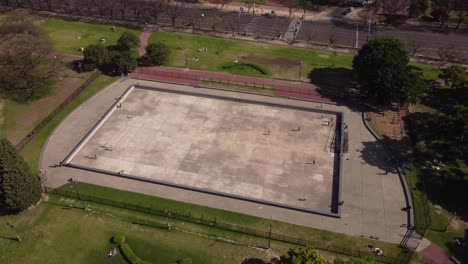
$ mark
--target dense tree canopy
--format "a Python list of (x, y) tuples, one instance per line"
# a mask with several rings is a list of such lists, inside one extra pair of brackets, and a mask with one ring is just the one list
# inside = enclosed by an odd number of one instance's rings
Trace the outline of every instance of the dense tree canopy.
[(84, 53), (84, 61), (83, 70), (88, 71), (97, 68), (105, 72), (112, 74), (128, 73), (130, 71), (136, 68), (137, 62), (133, 56), (131, 50), (134, 46), (139, 44), (139, 40), (137, 36), (129, 32), (124, 32), (119, 39), (117, 45), (110, 46), (106, 47), (101, 44), (92, 44), (85, 48)]
[(127, 49), (130, 49), (139, 45), (140, 41), (139, 42), (139, 37), (133, 33), (128, 31), (123, 33), (122, 34), (118, 40), (118, 42), (119, 46), (124, 47)]
[(294, 247), (289, 249), (287, 253), (281, 256), (280, 259), (279, 264), (324, 264), (328, 263), (312, 246), (308, 245), (307, 247), (303, 248), (298, 248)]
[(16, 212), (23, 210), (36, 203), (40, 199), (42, 191), (40, 181), (37, 176), (33, 175), (30, 171), (28, 166), (8, 140), (2, 138), (0, 141), (0, 208), (5, 209), (9, 211)]
[(26, 17), (14, 13), (0, 20), (0, 93), (13, 96), (17, 99), (22, 100), (30, 99), (35, 97), (48, 87), (52, 79), (60, 68), (60, 64), (55, 60), (51, 59), (52, 45), (46, 32), (37, 26)]
[(96, 68), (102, 68), (107, 61), (108, 61), (108, 57), (109, 55), (107, 50), (106, 47), (101, 44), (95, 44), (97, 45), (92, 44), (87, 47), (84, 51), (84, 70), (92, 70)]
[(158, 43), (149, 44), (146, 49), (147, 54), (146, 55), (152, 64), (157, 65), (161, 65), (165, 63), (170, 53), (170, 50), (166, 44), (162, 42), (158, 42)]
[(358, 77), (361, 89), (372, 101), (381, 106), (389, 106), (393, 104), (405, 105), (417, 102), (423, 91), (425, 84), (416, 70), (408, 65), (409, 61), (409, 56), (407, 48), (400, 40), (391, 38), (381, 38), (370, 41), (361, 48), (353, 61), (353, 68)]

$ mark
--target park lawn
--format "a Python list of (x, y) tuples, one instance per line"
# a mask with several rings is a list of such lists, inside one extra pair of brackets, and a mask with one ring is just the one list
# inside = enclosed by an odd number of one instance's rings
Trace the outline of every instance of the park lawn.
[[(137, 256), (146, 261), (153, 263), (166, 263), (171, 264), (185, 257), (190, 257), (196, 263), (216, 264), (221, 263), (240, 263), (245, 255), (266, 259), (266, 254), (258, 250), (216, 241), (180, 231), (134, 224), (121, 218), (109, 215), (100, 210), (86, 211), (79, 209), (66, 209), (67, 201), (61, 197), (51, 195), (49, 201), (35, 208), (14, 216), (0, 216), (0, 247), (3, 251), (0, 255), (0, 263), (127, 263), (120, 253), (116, 257), (108, 258), (105, 254), (118, 245), (110, 243), (110, 239), (115, 235), (125, 235), (128, 243)], [(14, 231), (5, 224), (8, 222), (14, 223), (23, 242), (13, 241)]]
[[(80, 193), (96, 197), (138, 205), (155, 209), (164, 210), (194, 217), (215, 220), (221, 222), (260, 230), (267, 231), (271, 220), (228, 211), (175, 201), (157, 197), (151, 196), (83, 183), (78, 183)], [(323, 246), (332, 246), (364, 251), (368, 251), (368, 245), (371, 244), (382, 248), (388, 257), (395, 257), (402, 252), (398, 245), (362, 238), (354, 237), (336, 233), (277, 221), (272, 221), (272, 228), (273, 233), (315, 241)], [(264, 247), (266, 243), (265, 239), (257, 238), (247, 238), (243, 235), (214, 228), (186, 223), (179, 223), (179, 225), (201, 233), (223, 235), (229, 239), (240, 240), (245, 243), (260, 245)], [(103, 205), (110, 214), (115, 215), (124, 211), (119, 208), (114, 208)], [(69, 191), (77, 191), (68, 184), (60, 188)], [(158, 220), (157, 216), (151, 215), (146, 220)], [(138, 214), (130, 210), (132, 216)], [(176, 223), (176, 220), (171, 219), (171, 223)], [(96, 207), (102, 207), (98, 205), (93, 205)], [(165, 218), (161, 220), (165, 223)]]
[(64, 108), (61, 112), (36, 134), (30, 142), (21, 149), (20, 153), (28, 164), (30, 168), (33, 172), (37, 172), (38, 170), (40, 154), (43, 146), (48, 137), (59, 123), (70, 113), (77, 107), (86, 100), (110, 84), (118, 79), (120, 77), (112, 77), (101, 75), (94, 81), (83, 91)]
[[(181, 67), (185, 67), (185, 49), (187, 56), (187, 66), (190, 68), (211, 71), (223, 71), (231, 73), (254, 76), (269, 77), (291, 80), (297, 80), (300, 70), (302, 80), (306, 79), (308, 72), (315, 68), (332, 67), (333, 53), (308, 49), (288, 47), (259, 43), (255, 42), (211, 37), (191, 34), (167, 32), (155, 32), (149, 38), (148, 43), (155, 43), (159, 41), (164, 41), (172, 51), (166, 64), (169, 66)], [(266, 69), (269, 73), (265, 74), (254, 73), (247, 66), (245, 71), (238, 70), (234, 72), (222, 68), (222, 65), (235, 61), (233, 60), (239, 60), (239, 66), (244, 59), (246, 62), (259, 65)], [(353, 56), (345, 54), (337, 54), (335, 60), (335, 67), (342, 67), (350, 69)], [(208, 48), (207, 52), (198, 52), (199, 48)], [(192, 61), (192, 58), (199, 58), (198, 62)], [(301, 59), (303, 61), (302, 70), (300, 64)]]
[[(61, 53), (79, 55), (84, 55), (78, 48), (82, 47), (84, 48), (91, 44), (96, 44), (100, 43), (100, 40), (104, 38), (106, 41), (104, 45), (108, 46), (117, 44), (117, 40), (123, 32), (129, 31), (135, 33), (138, 37), (141, 33), (141, 30), (130, 29), (123, 27), (116, 27), (114, 32), (111, 25), (95, 24), (49, 18), (48, 20), (42, 21), (39, 25), (48, 32), (52, 42), (56, 51)], [(136, 49), (132, 52), (135, 53)]]
[[(330, 67), (335, 68), (339, 68), (352, 69), (353, 55), (308, 49), (267, 44), (247, 41), (219, 38), (192, 34), (168, 32), (155, 32), (149, 38), (148, 43), (155, 43), (159, 41), (165, 42), (171, 50), (166, 66), (185, 67), (195, 69), (211, 71), (221, 71), (243, 75), (266, 77), (289, 80), (298, 80), (300, 72), (301, 80), (306, 80), (308, 75), (313, 69)], [(243, 70), (239, 67), (234, 71), (222, 69), (222, 65), (233, 62), (234, 60), (243, 61), (256, 64), (261, 66), (267, 70), (268, 74), (260, 74), (247, 67)], [(410, 64), (421, 69), (424, 79), (429, 80), (433, 80), (437, 79), (440, 72), (436, 67), (417, 63)], [(207, 52), (198, 52), (202, 48), (208, 48)], [(192, 58), (199, 58), (198, 62), (192, 61)], [(187, 66), (185, 59), (187, 56)]]

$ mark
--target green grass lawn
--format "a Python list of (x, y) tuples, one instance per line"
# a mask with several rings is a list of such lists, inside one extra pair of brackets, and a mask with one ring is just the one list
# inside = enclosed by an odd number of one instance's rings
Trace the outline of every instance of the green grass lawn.
[(94, 24), (79, 22), (61, 20), (59, 19), (50, 18), (41, 22), (39, 25), (48, 32), (56, 51), (63, 53), (69, 54), (82, 55), (82, 51), (78, 51), (80, 47), (85, 47), (91, 44), (98, 44), (102, 38), (106, 39), (105, 45), (115, 45), (118, 39), (123, 32), (127, 31), (134, 32), (138, 37), (142, 31), (130, 29), (123, 27), (116, 27), (114, 32), (111, 25)]
[[(155, 32), (150, 37), (148, 42), (153, 43), (164, 40), (171, 50), (171, 54), (167, 63), (168, 66), (185, 67), (185, 49), (187, 56), (187, 65), (189, 68), (213, 71), (223, 71), (238, 74), (257, 76), (270, 77), (282, 79), (297, 80), (301, 69), (301, 78), (304, 80), (309, 72), (314, 68), (329, 67), (332, 65), (332, 53), (323, 51), (280, 46), (253, 42), (219, 38), (189, 34), (166, 32)], [(247, 62), (259, 65), (267, 70), (268, 74), (260, 74), (253, 72), (248, 66), (244, 72), (238, 68), (234, 71), (227, 69), (222, 69), (222, 65), (238, 60), (240, 65), (243, 60)], [(351, 68), (352, 56), (345, 54), (337, 54), (335, 61), (335, 67)], [(202, 48), (208, 48), (207, 52), (198, 52)], [(191, 61), (194, 57), (199, 58), (198, 62)], [(300, 61), (304, 61), (300, 70)]]
[[(83, 183), (79, 183), (79, 187), (80, 193), (102, 198), (153, 208), (154, 209), (165, 210), (195, 217), (214, 220), (221, 222), (267, 231), (271, 220), (242, 214), (185, 203), (175, 201), (136, 193), (117, 190), (110, 188)], [(276, 221), (272, 221), (272, 229), (274, 233), (315, 241), (323, 245), (348, 248), (356, 250), (368, 251), (368, 243), (381, 247), (389, 257), (395, 257), (402, 251), (397, 245), (340, 234)], [(224, 237), (245, 243), (253, 244), (263, 246), (267, 245), (265, 239), (247, 237), (244, 235), (214, 228), (185, 223), (171, 219), (171, 223), (198, 232), (209, 234), (215, 233)], [(108, 206), (93, 204), (93, 208), (100, 208), (108, 212), (113, 215), (122, 214), (123, 209), (117, 208), (111, 208)], [(143, 220), (165, 223), (166, 219), (152, 215), (142, 217)], [(76, 191), (75, 187), (71, 188), (72, 185), (66, 185), (61, 188), (70, 191)], [(129, 210), (126, 217), (133, 217), (139, 214)], [(283, 251), (288, 248), (282, 248)]]
[(120, 77), (112, 77), (101, 75), (93, 82), (73, 100), (50, 122), (36, 134), (33, 138), (20, 152), (20, 153), (24, 158), (33, 172), (37, 172), (38, 168), (40, 154), (42, 149), (43, 145), (50, 134), (61, 121), (63, 119), (71, 112), (82, 103), (89, 98), (111, 83), (117, 80)]
[[(169, 219), (171, 229), (167, 230), (167, 222), (166, 218), (90, 202), (86, 202), (89, 211), (82, 210), (82, 205), (80, 201), (56, 195), (50, 193), (49, 200), (36, 208), (27, 210), (18, 215), (0, 216), (0, 247), (3, 251), (0, 255), (0, 263), (126, 263), (121, 254), (109, 259), (105, 254), (118, 245), (111, 244), (111, 237), (118, 235), (125, 235), (128, 243), (138, 257), (151, 263), (174, 263), (183, 258), (189, 257), (196, 263), (211, 264), (228, 263), (239, 264), (245, 258), (258, 258), (266, 260), (284, 253), (292, 245), (274, 241), (270, 252), (263, 250), (267, 245), (267, 239), (254, 237), (207, 226), (203, 226)], [(267, 230), (270, 220), (194, 205), (169, 200), (155, 197), (87, 184), (79, 183), (80, 193), (162, 209), (174, 209), (191, 213), (195, 216), (209, 218), (216, 217), (219, 221)], [(371, 243), (383, 249), (387, 256), (396, 257), (402, 250), (396, 245), (299, 226), (273, 221), (272, 226), (273, 232), (317, 241), (329, 245), (369, 251), (367, 245)], [(14, 240), (15, 232), (6, 225), (7, 221), (14, 224), (21, 239), (21, 243)], [(337, 255), (324, 250), (319, 252), (330, 260)], [(68, 184), (61, 188), (71, 191), (76, 190), (76, 185)], [(66, 209), (71, 203), (74, 209)]]
[[(91, 212), (87, 212), (80, 209), (66, 209), (63, 205), (68, 204), (65, 199), (55, 196), (50, 196), (50, 201), (32, 210), (27, 210), (17, 216), (6, 216), (0, 217), (0, 247), (3, 251), (0, 255), (0, 263), (127, 263), (120, 253), (112, 258), (108, 258), (105, 254), (118, 245), (110, 243), (111, 236), (122, 234), (126, 236), (128, 243), (137, 256), (152, 263), (164, 263), (171, 264), (185, 257), (190, 257), (196, 263), (216, 264), (221, 263), (240, 263), (244, 256), (266, 258), (266, 254), (258, 250), (205, 238), (194, 234), (189, 234), (181, 231), (150, 227), (134, 224), (118, 216), (110, 215), (99, 209), (95, 209)], [(5, 225), (9, 221), (14, 223), (22, 240), (20, 243), (11, 239), (15, 236), (13, 230)]]

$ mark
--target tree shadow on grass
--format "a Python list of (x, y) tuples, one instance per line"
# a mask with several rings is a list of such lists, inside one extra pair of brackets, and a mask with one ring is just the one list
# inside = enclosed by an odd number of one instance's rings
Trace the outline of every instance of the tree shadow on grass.
[(327, 67), (325, 68), (317, 68), (309, 72), (308, 76), (312, 83), (319, 87), (317, 91), (321, 96), (330, 98), (338, 104), (346, 106), (353, 110), (361, 110), (360, 94), (356, 87), (353, 70), (341, 67)]

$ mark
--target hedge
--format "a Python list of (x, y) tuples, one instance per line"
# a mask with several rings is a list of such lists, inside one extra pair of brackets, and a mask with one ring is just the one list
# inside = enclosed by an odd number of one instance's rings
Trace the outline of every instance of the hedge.
[(231, 62), (224, 63), (221, 67), (223, 69), (242, 69), (246, 67), (250, 67), (254, 69), (263, 75), (268, 75), (269, 73), (267, 69), (259, 65), (252, 63), (244, 61), (238, 61), (237, 63)]
[(122, 255), (132, 264), (147, 264), (149, 263), (142, 260), (137, 256), (136, 256), (127, 243), (123, 243), (119, 245)]
[(177, 263), (180, 264), (192, 264), (192, 259), (190, 258), (186, 258), (181, 260)]
[(125, 236), (121, 235), (116, 235), (118, 236), (114, 236), (112, 240), (113, 240), (113, 243), (118, 244), (126, 243), (125, 242)]

